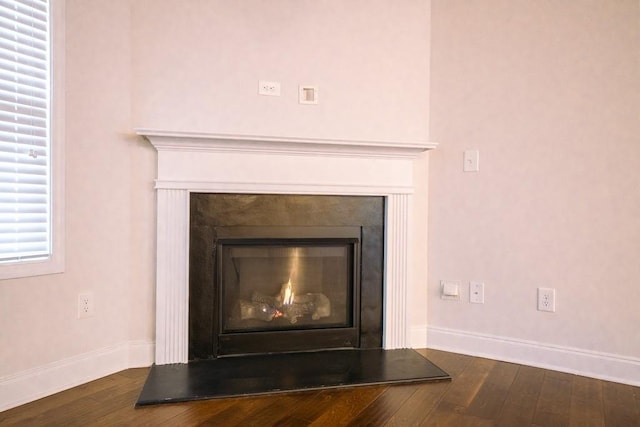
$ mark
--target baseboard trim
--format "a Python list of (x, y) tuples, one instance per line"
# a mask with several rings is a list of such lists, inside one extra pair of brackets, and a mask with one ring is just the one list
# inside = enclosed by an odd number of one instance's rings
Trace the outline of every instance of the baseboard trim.
[(85, 383), (130, 368), (152, 366), (154, 359), (154, 341), (129, 341), (78, 355), (14, 374), (0, 378), (0, 412)]
[(632, 357), (536, 342), (446, 328), (430, 326), (427, 329), (427, 347), (434, 349), (470, 355), (537, 367), (636, 386), (640, 386), (640, 359)]

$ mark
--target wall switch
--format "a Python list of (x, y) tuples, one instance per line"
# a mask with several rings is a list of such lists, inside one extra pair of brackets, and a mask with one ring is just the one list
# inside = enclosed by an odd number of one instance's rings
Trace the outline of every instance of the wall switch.
[(260, 80), (259, 83), (258, 94), (266, 96), (280, 96), (281, 90), (280, 82), (266, 81)]
[(538, 288), (538, 310), (540, 311), (555, 312), (555, 289), (551, 288)]
[(77, 318), (85, 318), (90, 317), (94, 315), (94, 308), (93, 295), (90, 293), (80, 293), (78, 297)]
[(477, 281), (471, 281), (469, 287), (469, 294), (470, 302), (473, 303), (484, 304), (484, 283)]
[(475, 172), (479, 171), (479, 150), (465, 150), (464, 153), (464, 157), (463, 172)]

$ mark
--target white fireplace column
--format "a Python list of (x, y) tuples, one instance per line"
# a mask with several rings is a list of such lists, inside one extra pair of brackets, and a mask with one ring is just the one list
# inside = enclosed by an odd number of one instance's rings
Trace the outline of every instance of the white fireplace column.
[(184, 189), (166, 189), (158, 188), (157, 193), (157, 266), (156, 289), (156, 364), (185, 363), (188, 359), (188, 308), (189, 302), (188, 287), (189, 201), (189, 191)]
[(188, 290), (189, 192), (273, 194), (377, 195), (386, 197), (386, 228), (383, 336), (383, 348), (388, 349), (407, 347), (407, 308), (408, 270), (410, 257), (411, 197), (413, 190), (413, 161), (420, 152), (436, 147), (431, 143), (370, 142), (202, 134), (139, 130), (158, 150), (157, 210), (156, 347), (156, 364), (183, 363), (188, 362)]
[(393, 194), (386, 197), (385, 235), (385, 272), (383, 330), (383, 347), (386, 349), (407, 348), (407, 332), (406, 311), (408, 282), (409, 226), (410, 212), (409, 208), (411, 196), (407, 194)]

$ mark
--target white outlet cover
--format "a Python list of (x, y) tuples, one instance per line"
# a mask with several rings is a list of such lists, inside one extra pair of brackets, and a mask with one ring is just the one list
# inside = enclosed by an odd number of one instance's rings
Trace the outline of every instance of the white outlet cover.
[(479, 281), (471, 281), (469, 284), (469, 300), (471, 303), (484, 304), (484, 283)]
[(537, 307), (539, 311), (554, 312), (556, 311), (555, 302), (555, 289), (551, 288), (538, 288), (538, 307)]
[(260, 80), (258, 86), (258, 94), (266, 96), (281, 96), (281, 87), (280, 82)]
[(94, 307), (93, 294), (85, 292), (78, 294), (77, 316), (79, 319), (91, 317), (94, 315)]

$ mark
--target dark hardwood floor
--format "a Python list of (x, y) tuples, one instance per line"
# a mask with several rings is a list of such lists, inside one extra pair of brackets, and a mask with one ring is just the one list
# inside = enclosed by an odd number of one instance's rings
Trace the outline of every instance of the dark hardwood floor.
[(407, 385), (373, 386), (204, 401), (133, 408), (149, 369), (130, 369), (19, 407), (0, 413), (0, 425), (43, 426), (189, 426), (193, 425), (238, 426), (468, 426), (640, 426), (640, 388), (520, 365), (432, 350), (419, 351), (450, 374), (453, 381)]

